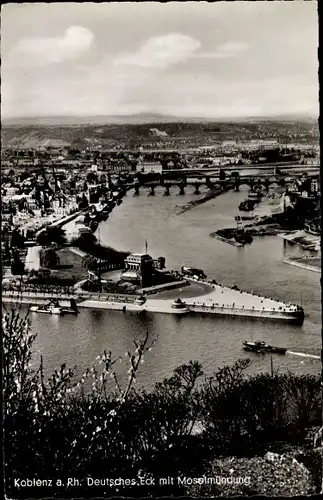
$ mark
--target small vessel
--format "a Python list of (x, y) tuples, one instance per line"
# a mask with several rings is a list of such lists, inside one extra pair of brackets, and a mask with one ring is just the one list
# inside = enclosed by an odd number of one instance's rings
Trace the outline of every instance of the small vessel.
[(76, 302), (74, 298), (70, 298), (70, 307), (60, 306), (58, 300), (51, 300), (48, 304), (37, 306), (31, 306), (29, 311), (34, 312), (48, 314), (61, 315), (70, 314), (77, 315), (78, 311)]
[(238, 208), (239, 208), (240, 211), (253, 211), (255, 206), (255, 201), (252, 201), (248, 199), (240, 203)]
[(253, 215), (241, 215), (243, 216), (238, 215), (233, 218), (237, 221), (241, 221), (240, 220), (242, 221), (255, 220), (255, 216)]
[(320, 236), (321, 234), (320, 230), (318, 229), (314, 226), (305, 225), (304, 228), (305, 232), (312, 235), (316, 236)]
[(92, 234), (92, 232), (90, 228), (85, 226), (83, 226), (78, 229), (79, 235), (86, 234)]
[(250, 192), (248, 195), (248, 200), (257, 202), (262, 199), (263, 194), (261, 192), (257, 191), (258, 192)]
[(57, 306), (58, 308), (59, 306), (62, 311), (62, 314), (70, 314), (77, 315), (79, 311), (78, 310), (76, 302), (74, 298), (71, 298), (70, 301), (70, 305), (69, 307), (61, 306), (61, 307), (57, 304)]
[(189, 267), (185, 266), (182, 266), (181, 270), (183, 275), (190, 277), (192, 277), (195, 279), (206, 279), (207, 276), (206, 275), (203, 270)]
[(31, 306), (30, 309), (31, 312), (42, 313), (47, 314), (58, 315), (62, 315), (63, 313), (63, 311), (61, 307), (53, 305), (54, 304), (46, 304), (48, 305), (35, 306)]
[(98, 222), (96, 220), (92, 220), (89, 224), (89, 227), (90, 229), (93, 233), (97, 230), (98, 226)]
[(75, 225), (82, 225), (84, 224), (85, 216), (80, 216), (76, 219), (75, 220)]
[(243, 346), (244, 350), (250, 351), (258, 353), (268, 353), (285, 354), (287, 350), (288, 349), (284, 348), (273, 346), (267, 344), (263, 341), (243, 341)]
[(249, 232), (242, 230), (237, 230), (235, 234), (234, 235), (234, 239), (238, 242), (244, 244), (249, 244), (253, 242), (253, 238), (250, 234)]
[(137, 305), (141, 305), (145, 304), (146, 300), (147, 299), (143, 296), (139, 296), (139, 297), (135, 299), (135, 304)]

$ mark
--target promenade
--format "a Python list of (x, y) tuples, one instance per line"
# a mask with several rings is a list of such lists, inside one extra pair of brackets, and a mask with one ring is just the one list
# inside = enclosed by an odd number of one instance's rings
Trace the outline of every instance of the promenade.
[(93, 293), (75, 290), (73, 295), (67, 296), (51, 293), (34, 293), (4, 292), (2, 300), (6, 302), (14, 302), (18, 300), (32, 304), (46, 303), (51, 298), (56, 298), (60, 300), (66, 300), (74, 296), (80, 308), (101, 309), (138, 312), (145, 311), (154, 313), (181, 314), (192, 312), (233, 316), (249, 317), (295, 321), (302, 323), (304, 319), (304, 312), (299, 306), (292, 304), (286, 304), (281, 301), (256, 295), (250, 292), (234, 289), (200, 280), (189, 279), (188, 282), (202, 284), (205, 289), (205, 294), (183, 299), (183, 304), (187, 307), (179, 308), (174, 308), (174, 299), (181, 295), (174, 290), (174, 295), (170, 298), (163, 298), (157, 294), (147, 297), (144, 304), (136, 303), (138, 295), (108, 294)]
[[(213, 310), (220, 308), (241, 310), (241, 315), (245, 315), (245, 311), (253, 311), (270, 312), (279, 311), (283, 313), (292, 313), (297, 311), (297, 305), (287, 304), (281, 301), (256, 295), (252, 293), (233, 289), (219, 285), (209, 283), (200, 280), (188, 279), (189, 282), (203, 284), (206, 289), (205, 294), (196, 297), (186, 298), (184, 302), (189, 308), (197, 310), (203, 310), (211, 312), (210, 309), (214, 306)], [(152, 298), (148, 297), (147, 303), (156, 308), (171, 304), (173, 299)]]

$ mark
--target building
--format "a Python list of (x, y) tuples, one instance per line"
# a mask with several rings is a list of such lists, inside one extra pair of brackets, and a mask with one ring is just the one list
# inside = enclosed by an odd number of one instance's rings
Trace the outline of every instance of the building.
[(147, 254), (135, 253), (128, 256), (125, 260), (125, 270), (121, 274), (121, 279), (124, 281), (128, 281), (135, 284), (139, 285), (143, 287), (150, 283), (154, 266), (154, 260)]
[(319, 179), (317, 178), (312, 178), (311, 181), (311, 192), (314, 193), (318, 192), (319, 190)]
[(160, 162), (147, 162), (143, 161), (142, 165), (144, 174), (145, 173), (152, 173), (150, 172), (157, 173), (162, 173), (162, 166)]

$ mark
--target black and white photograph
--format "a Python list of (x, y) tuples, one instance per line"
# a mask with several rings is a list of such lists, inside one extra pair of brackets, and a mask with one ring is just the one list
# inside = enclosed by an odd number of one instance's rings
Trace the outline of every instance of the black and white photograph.
[(322, 494), (323, 440), (322, 436), (321, 201), (319, 114), (318, 1), (292, 1), (82, 2), (4, 3), (1, 18), (1, 239), (4, 487), (6, 499), (60, 499), (186, 497), (289, 497)]

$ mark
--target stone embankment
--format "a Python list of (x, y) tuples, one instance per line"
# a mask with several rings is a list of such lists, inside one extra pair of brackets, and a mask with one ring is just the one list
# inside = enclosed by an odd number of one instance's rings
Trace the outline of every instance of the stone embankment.
[(188, 281), (187, 280), (184, 280), (180, 281), (176, 281), (159, 285), (154, 286), (140, 289), (139, 288), (138, 293), (146, 295), (150, 295), (159, 293), (188, 286), (190, 285)]
[(299, 306), (292, 304), (286, 304), (283, 302), (275, 299), (263, 297), (250, 292), (246, 292), (239, 289), (237, 287), (231, 288), (204, 280), (188, 279), (194, 283), (203, 283), (209, 286), (209, 290), (206, 294), (197, 298), (190, 298), (185, 300), (186, 305), (190, 306), (191, 311), (203, 313), (214, 314), (271, 319), (278, 319), (302, 323), (304, 319), (304, 312)]
[[(307, 259), (301, 258), (297, 259), (297, 258), (286, 258), (282, 261), (286, 264), (290, 265), (310, 271), (318, 273), (321, 273), (321, 266), (315, 265), (311, 265), (311, 259)], [(320, 259), (314, 259), (317, 261)]]
[(36, 236), (49, 227), (62, 227), (75, 219), (84, 212), (84, 210), (80, 210), (73, 213), (58, 219), (49, 224), (46, 224), (39, 228), (39, 229), (36, 234)]
[[(51, 293), (15, 292), (3, 292), (3, 300), (9, 302), (23, 301), (24, 303), (39, 304), (41, 300), (45, 303), (52, 298), (56, 298), (60, 300), (68, 300), (72, 297), (76, 299), (79, 307), (83, 307), (105, 309), (128, 310), (179, 314), (194, 313), (211, 314), (290, 321), (302, 324), (304, 320), (304, 312), (302, 308), (293, 304), (286, 304), (281, 301), (256, 295), (252, 293), (240, 290), (236, 287), (231, 288), (215, 283), (211, 283), (206, 280), (190, 279), (186, 282), (203, 284), (206, 292), (202, 296), (186, 298), (183, 302), (183, 308), (174, 308), (174, 298), (170, 299), (158, 297), (157, 290), (153, 296), (148, 296), (144, 304), (137, 303), (139, 295), (132, 295), (105, 293), (93, 293), (75, 289), (72, 296)], [(176, 284), (180, 288), (185, 283), (181, 281)], [(159, 292), (164, 291), (166, 287), (162, 287)], [(173, 288), (174, 283), (168, 284)]]
[(302, 230), (298, 230), (294, 231), (290, 231), (286, 233), (281, 233), (283, 232), (278, 233), (278, 236), (292, 243), (294, 243), (306, 250), (309, 249), (315, 249), (319, 246), (320, 242), (320, 236), (314, 235), (309, 234)]
[(222, 236), (216, 232), (212, 232), (211, 234), (210, 232), (210, 237), (211, 237), (225, 243), (227, 243), (233, 246), (238, 247), (243, 247), (244, 245), (242, 243), (238, 242), (232, 238), (226, 238)]
[(197, 200), (194, 200), (185, 205), (179, 210), (178, 215), (179, 215), (186, 212), (187, 211), (208, 201), (215, 198), (221, 194), (225, 192), (222, 188), (222, 187), (217, 188), (219, 189), (213, 189), (207, 193), (204, 197)]

